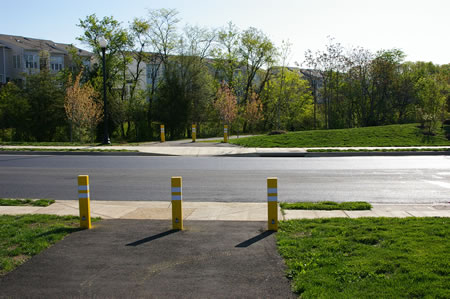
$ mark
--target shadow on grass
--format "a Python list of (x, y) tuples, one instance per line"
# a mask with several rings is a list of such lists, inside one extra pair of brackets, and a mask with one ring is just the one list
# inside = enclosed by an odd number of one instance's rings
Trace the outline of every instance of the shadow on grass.
[(275, 232), (273, 231), (264, 231), (264, 232), (252, 238), (240, 243), (234, 247), (238, 248), (244, 248), (248, 247), (257, 242), (273, 234)]
[(55, 228), (40, 234), (35, 237), (44, 237), (49, 235), (66, 234), (70, 234), (84, 229), (77, 227), (61, 227), (59, 228)]
[(175, 233), (179, 231), (179, 230), (172, 229), (165, 232), (160, 233), (146, 238), (139, 240), (125, 245), (128, 246), (138, 246), (142, 244), (147, 243), (152, 241), (169, 235)]

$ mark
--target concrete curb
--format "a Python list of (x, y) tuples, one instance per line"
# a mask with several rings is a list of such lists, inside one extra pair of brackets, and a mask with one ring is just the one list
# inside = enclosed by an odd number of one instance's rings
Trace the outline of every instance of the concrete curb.
[(84, 156), (177, 156), (179, 155), (167, 154), (154, 153), (138, 152), (105, 152), (83, 151), (0, 151), (0, 155), (58, 155), (70, 155), (75, 156), (79, 155)]

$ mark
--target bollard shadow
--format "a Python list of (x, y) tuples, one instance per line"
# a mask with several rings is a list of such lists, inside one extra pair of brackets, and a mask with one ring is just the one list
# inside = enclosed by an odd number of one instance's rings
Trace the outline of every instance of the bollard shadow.
[(264, 232), (252, 238), (240, 243), (234, 247), (238, 248), (244, 248), (248, 247), (253, 244), (273, 234), (275, 232), (273, 231), (264, 231)]
[(128, 246), (138, 246), (155, 240), (169, 235), (177, 232), (181, 230), (172, 229), (149, 237), (142, 239), (125, 245)]

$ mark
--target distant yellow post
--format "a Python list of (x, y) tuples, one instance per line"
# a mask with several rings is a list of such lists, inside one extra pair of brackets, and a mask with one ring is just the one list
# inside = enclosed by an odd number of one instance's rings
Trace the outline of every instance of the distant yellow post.
[(192, 142), (196, 142), (196, 124), (192, 124)]
[(268, 230), (275, 231), (279, 230), (278, 229), (278, 193), (277, 180), (279, 180), (275, 177), (269, 177), (271, 178), (267, 178), (267, 187), (268, 209)]
[(224, 125), (224, 143), (228, 143), (228, 125)]
[(91, 229), (90, 204), (89, 181), (89, 176), (87, 175), (79, 175), (78, 178), (78, 196), (79, 200), (80, 222), (80, 228)]
[(160, 125), (161, 138), (161, 142), (165, 142), (165, 128), (163, 124)]
[(183, 230), (183, 224), (182, 201), (182, 177), (172, 177), (171, 179), (172, 211), (172, 225), (173, 229), (178, 230)]

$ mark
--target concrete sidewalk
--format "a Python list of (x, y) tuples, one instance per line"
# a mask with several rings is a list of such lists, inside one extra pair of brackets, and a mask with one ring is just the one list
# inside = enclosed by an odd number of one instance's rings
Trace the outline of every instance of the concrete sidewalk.
[[(230, 144), (214, 143), (198, 143), (186, 142), (182, 143), (174, 141), (171, 145), (170, 142), (162, 143), (156, 142), (138, 146), (10, 146), (0, 145), (0, 149), (13, 152), (18, 149), (43, 149), (51, 154), (84, 154), (137, 155), (152, 155), (183, 156), (239, 156), (272, 157), (296, 157), (345, 156), (378, 155), (440, 155), (450, 153), (445, 151), (450, 146), (427, 146), (405, 147), (351, 147), (303, 148), (246, 148)], [(318, 150), (316, 149), (325, 150), (365, 150), (369, 151), (378, 150), (388, 150), (392, 149), (403, 150), (399, 152), (308, 152), (308, 150)], [(120, 150), (137, 151), (136, 153), (126, 152), (86, 152), (89, 150)], [(411, 151), (411, 149), (442, 149), (442, 151), (435, 152), (433, 151)], [(51, 150), (78, 150), (78, 152), (51, 152)], [(41, 154), (46, 152), (23, 152), (21, 151), (17, 154)], [(84, 152), (79, 150), (87, 150)]]
[[(342, 217), (346, 218), (369, 217), (450, 217), (450, 203), (438, 203), (436, 204), (372, 204), (373, 208), (369, 211), (340, 211), (286, 210), (279, 212), (279, 220)], [(183, 201), (183, 208), (184, 220), (250, 221), (267, 221), (267, 203), (217, 202), (189, 202)], [(106, 219), (138, 219), (171, 220), (171, 203), (167, 201), (91, 201), (91, 216)], [(78, 200), (58, 200), (48, 207), (0, 206), (0, 214), (16, 215), (21, 214), (43, 214), (66, 215), (79, 216)]]

